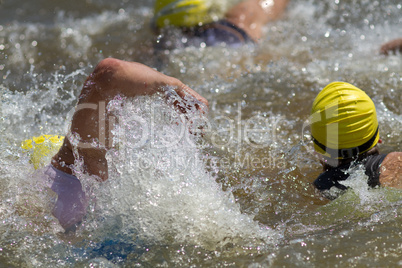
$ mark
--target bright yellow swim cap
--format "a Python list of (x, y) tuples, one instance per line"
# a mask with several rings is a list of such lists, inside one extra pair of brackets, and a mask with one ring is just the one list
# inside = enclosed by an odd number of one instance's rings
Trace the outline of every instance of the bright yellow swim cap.
[(154, 8), (154, 12), (153, 25), (156, 27), (162, 28), (169, 25), (180, 27), (192, 27), (197, 25), (211, 22), (213, 19), (209, 12), (210, 8), (206, 0), (156, 0)]
[(22, 142), (21, 147), (22, 148), (29, 151), (30, 155), (30, 159), (36, 169), (37, 169), (47, 163), (50, 162), (50, 158), (55, 154), (56, 154), (59, 149), (63, 143), (64, 139), (64, 136), (54, 135), (43, 135), (36, 137), (31, 138), (33, 139), (28, 139)]
[(319, 93), (314, 101), (311, 113), (311, 129), (316, 152), (333, 159), (346, 159), (355, 157), (371, 149), (378, 143), (379, 137), (378, 123), (377, 119), (376, 110), (373, 102), (367, 94), (358, 88), (348, 83), (342, 82), (333, 82), (328, 85)]

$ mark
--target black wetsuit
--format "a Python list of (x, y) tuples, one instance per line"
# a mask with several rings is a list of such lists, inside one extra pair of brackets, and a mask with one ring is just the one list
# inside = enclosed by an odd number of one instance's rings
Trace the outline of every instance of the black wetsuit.
[(237, 48), (247, 43), (255, 43), (244, 30), (224, 19), (215, 22), (209, 23), (202, 26), (192, 28), (187, 30), (183, 29), (181, 38), (177, 36), (172, 35), (172, 33), (168, 32), (159, 36), (155, 48), (157, 50), (164, 50), (169, 49), (182, 48), (190, 46), (194, 46), (199, 47), (202, 43), (206, 46), (217, 46), (223, 44), (229, 47)]
[(341, 190), (346, 190), (348, 187), (338, 182), (348, 179), (350, 174), (349, 175), (348, 171), (351, 165), (362, 164), (365, 168), (365, 174), (369, 177), (367, 182), (369, 186), (374, 187), (380, 185), (379, 179), (380, 173), (380, 167), (382, 162), (386, 156), (386, 154), (378, 154), (374, 155), (371, 155), (356, 163), (357, 162), (348, 163), (321, 173), (318, 177), (313, 183), (316, 188), (321, 191), (330, 190), (333, 186)]

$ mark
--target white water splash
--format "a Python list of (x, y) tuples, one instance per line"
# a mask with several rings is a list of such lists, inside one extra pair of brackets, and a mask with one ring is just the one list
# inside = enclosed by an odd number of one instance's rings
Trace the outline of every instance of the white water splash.
[[(98, 202), (103, 215), (123, 218), (124, 228), (135, 229), (138, 236), (143, 240), (150, 242), (167, 243), (171, 242), (196, 244), (211, 249), (230, 243), (248, 244), (271, 243), (281, 236), (272, 230), (260, 227), (251, 217), (242, 213), (239, 206), (235, 201), (232, 193), (222, 191), (221, 187), (207, 170), (204, 153), (196, 146), (198, 138), (183, 133), (183, 129), (187, 132), (188, 126), (185, 121), (181, 121), (179, 115), (159, 97), (136, 98), (133, 102), (125, 103), (119, 111), (119, 124), (114, 133), (119, 133), (118, 142), (118, 150), (113, 150), (108, 153), (109, 167), (111, 174), (109, 180), (103, 184)], [(141, 136), (150, 134), (145, 138)]]

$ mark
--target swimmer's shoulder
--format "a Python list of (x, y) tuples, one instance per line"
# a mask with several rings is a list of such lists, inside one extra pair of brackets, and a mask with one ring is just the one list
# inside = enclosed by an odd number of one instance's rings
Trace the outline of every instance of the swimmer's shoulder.
[(379, 181), (381, 185), (381, 186), (399, 188), (397, 189), (402, 189), (402, 152), (393, 152), (386, 155), (381, 163)]

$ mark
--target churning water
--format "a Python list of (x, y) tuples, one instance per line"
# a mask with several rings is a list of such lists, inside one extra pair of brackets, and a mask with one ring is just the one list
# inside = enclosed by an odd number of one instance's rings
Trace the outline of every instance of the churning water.
[[(352, 189), (334, 201), (328, 202), (315, 192), (310, 184), (320, 172), (320, 167), (311, 152), (307, 129), (303, 129), (313, 100), (322, 87), (335, 80), (347, 81), (365, 90), (374, 100), (379, 118), (383, 152), (401, 151), (402, 101), (402, 55), (381, 56), (377, 51), (382, 43), (402, 36), (402, 4), (397, 0), (373, 1), (338, 0), (332, 1), (292, 0), (282, 20), (266, 25), (264, 38), (259, 45), (233, 49), (214, 47), (177, 49), (155, 57), (152, 48), (157, 37), (149, 30), (153, 1), (136, 1), (72, 0), (67, 2), (43, 0), (32, 1), (0, 0), (0, 156), (0, 267), (11, 267), (125, 267), (233, 266), (240, 267), (395, 267), (402, 266), (401, 192), (393, 189), (367, 189), (363, 172), (357, 168), (348, 184)], [(26, 152), (20, 148), (21, 141), (42, 134), (66, 134), (75, 104), (85, 78), (100, 60), (109, 56), (125, 60), (142, 62), (183, 81), (210, 101), (209, 113), (189, 123), (158, 95), (130, 100), (116, 99), (108, 107), (117, 118), (115, 148), (108, 152), (110, 179), (100, 184), (84, 174), (79, 178), (90, 191), (91, 203), (87, 216), (75, 235), (65, 235), (50, 211), (54, 194), (41, 184), (41, 170), (35, 171)], [(219, 1), (223, 9), (236, 1)], [(203, 135), (199, 135), (199, 126), (203, 126)]]

